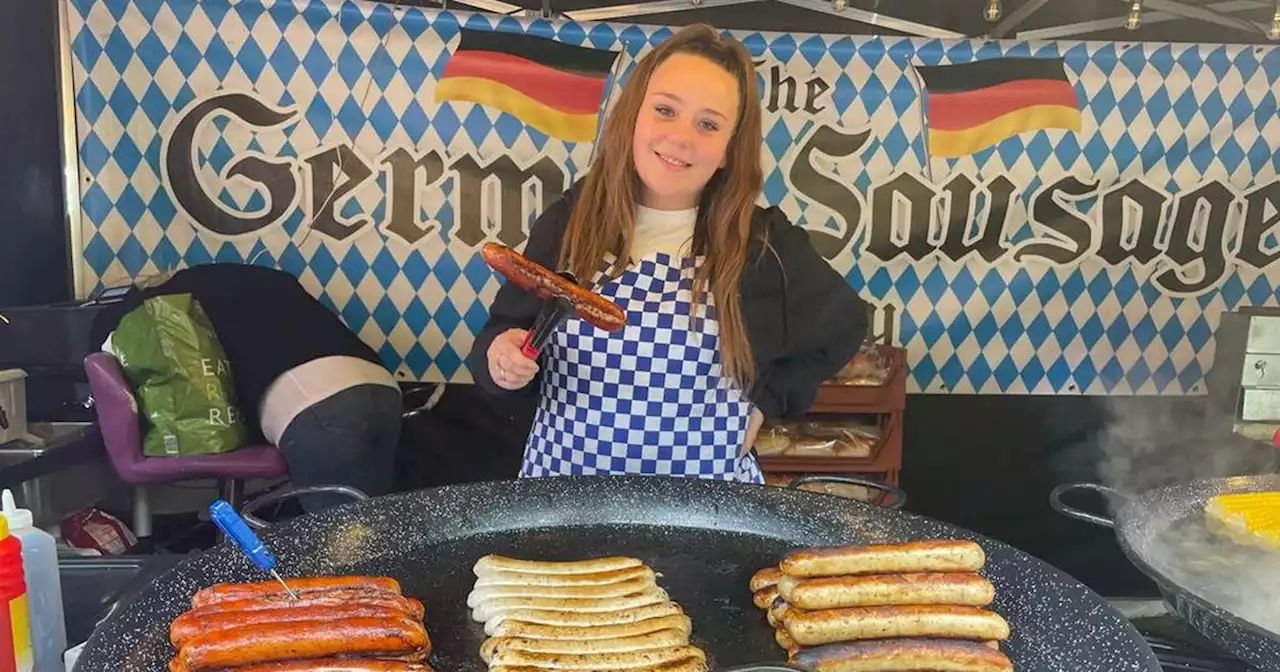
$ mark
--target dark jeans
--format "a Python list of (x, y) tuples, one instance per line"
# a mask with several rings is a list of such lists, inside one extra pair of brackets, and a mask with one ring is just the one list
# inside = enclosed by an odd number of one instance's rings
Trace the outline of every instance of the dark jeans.
[[(400, 436), (403, 408), (400, 391), (386, 386), (369, 384), (347, 389), (309, 407), (297, 415), (282, 434), (278, 448), (288, 465), (290, 480), (295, 487), (327, 485), (347, 485), (358, 489), (371, 496), (386, 494), (391, 490), (394, 474), (394, 462)], [(307, 495), (299, 498), (302, 507), (309, 512), (352, 501), (342, 495)]]

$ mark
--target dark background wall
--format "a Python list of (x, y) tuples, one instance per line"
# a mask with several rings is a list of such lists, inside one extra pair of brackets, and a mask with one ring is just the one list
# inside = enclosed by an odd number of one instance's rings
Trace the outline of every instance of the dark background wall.
[[(1152, 590), (1122, 558), (1109, 532), (1065, 519), (1051, 511), (1046, 498), (1055, 483), (1116, 477), (1133, 486), (1233, 471), (1275, 469), (1275, 450), (1263, 445), (1228, 441), (1219, 432), (1205, 429), (1205, 400), (1195, 399), (915, 395), (908, 404), (903, 484), (911, 496), (909, 510), (956, 523), (1011, 543), (1048, 560), (1111, 596), (1149, 594)], [(6, 2), (0, 13), (0, 307), (43, 304), (72, 297), (62, 191), (56, 67), (56, 11), (52, 0)], [(423, 483), (502, 477), (518, 459), (532, 409), (526, 406), (500, 405), (480, 398), (467, 386), (451, 386), (436, 411), (410, 422), (408, 462)], [(770, 3), (644, 16), (643, 23), (681, 24), (700, 20), (729, 28), (868, 33), (877, 29), (850, 21)], [(849, 5), (883, 11), (977, 35), (986, 29), (979, 0), (864, 1)], [(1260, 36), (1211, 25), (1180, 21), (1152, 25), (1137, 33), (1115, 30), (1091, 36), (1099, 40), (1260, 41)], [(1033, 28), (1064, 20), (1085, 20), (1124, 12), (1125, 5), (1109, 0), (1048, 3), (1057, 16), (1042, 11), (1027, 24)], [(539, 8), (541, 0), (521, 0), (522, 5)], [(1006, 13), (1020, 3), (1005, 2)]]
[(64, 214), (58, 116), (58, 82), (56, 72), (56, 9), (52, 1), (6, 2), (0, 12), (0, 307), (41, 304), (69, 300), (72, 295)]

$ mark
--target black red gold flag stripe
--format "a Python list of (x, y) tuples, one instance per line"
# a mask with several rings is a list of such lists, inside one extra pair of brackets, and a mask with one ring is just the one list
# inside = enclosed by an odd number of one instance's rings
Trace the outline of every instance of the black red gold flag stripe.
[(1081, 114), (1076, 92), (1067, 76), (1063, 58), (1000, 58), (953, 65), (916, 67), (927, 91), (926, 115), (928, 128), (928, 149), (931, 156), (952, 158), (966, 155), (1021, 133), (1044, 129), (1081, 130)]
[(593, 140), (595, 134), (599, 109), (607, 80), (619, 52), (572, 45), (532, 35), (462, 28), (458, 46), (449, 58), (435, 87), (435, 101), (465, 101), (492, 107), (512, 115), (549, 136), (576, 142)]

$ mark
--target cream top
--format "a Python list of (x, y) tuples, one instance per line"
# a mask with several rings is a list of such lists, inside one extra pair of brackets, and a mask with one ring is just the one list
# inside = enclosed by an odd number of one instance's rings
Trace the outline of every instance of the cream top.
[(665, 253), (677, 260), (689, 252), (697, 214), (697, 208), (673, 211), (656, 210), (642, 206), (637, 206), (634, 235), (631, 254), (632, 260), (638, 260), (655, 253)]

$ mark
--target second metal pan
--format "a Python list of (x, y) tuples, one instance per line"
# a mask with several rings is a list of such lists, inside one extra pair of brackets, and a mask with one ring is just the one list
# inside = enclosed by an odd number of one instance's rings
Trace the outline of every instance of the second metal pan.
[[(1261, 670), (1280, 671), (1280, 566), (1276, 553), (1240, 546), (1212, 535), (1204, 524), (1204, 506), (1215, 494), (1280, 490), (1280, 474), (1211, 479), (1159, 488), (1131, 497), (1104, 486), (1090, 483), (1060, 484), (1050, 495), (1051, 505), (1064, 515), (1114, 529), (1119, 543), (1129, 560), (1156, 583), (1170, 608), (1212, 642)], [(1081, 488), (1105, 493), (1115, 505), (1115, 519), (1082, 511), (1062, 502), (1063, 494)]]

